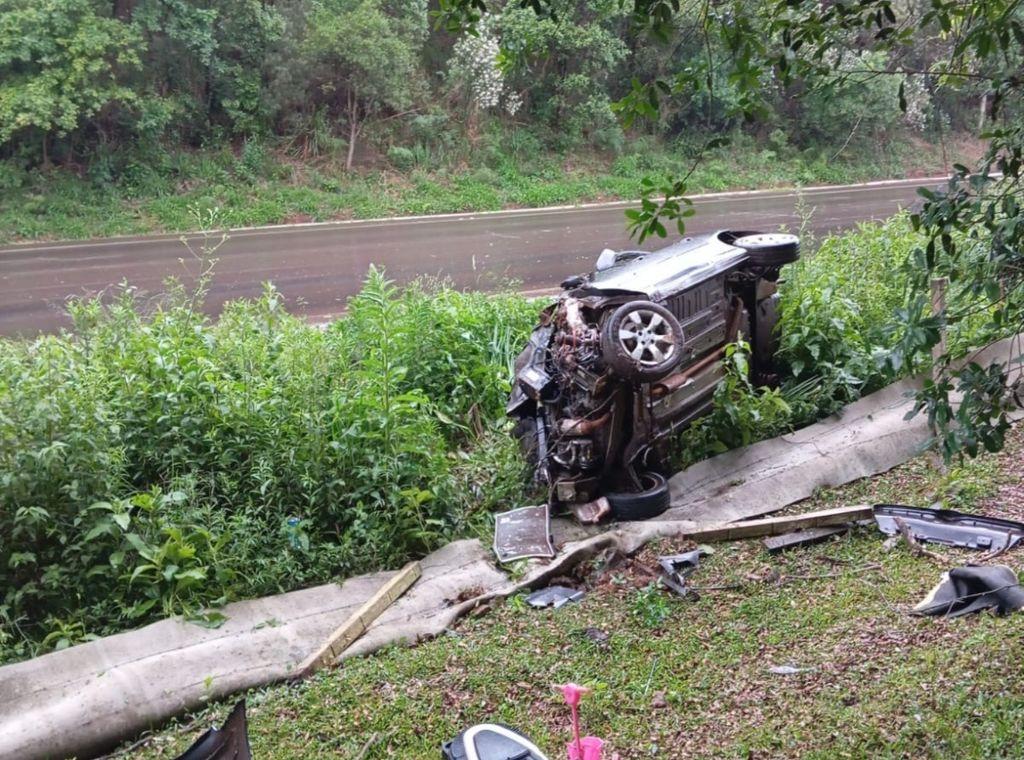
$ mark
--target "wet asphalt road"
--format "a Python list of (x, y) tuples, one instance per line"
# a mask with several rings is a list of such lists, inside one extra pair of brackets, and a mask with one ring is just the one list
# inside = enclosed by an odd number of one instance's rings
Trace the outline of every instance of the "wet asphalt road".
[[(636, 204), (629, 202), (571, 207), (273, 227), (235, 230), (216, 254), (219, 259), (206, 305), (215, 314), (226, 300), (257, 295), (263, 282), (273, 281), (292, 309), (315, 318), (340, 313), (372, 264), (385, 267), (390, 278), (404, 283), (420, 275), (441, 275), (452, 279), (459, 287), (492, 290), (513, 282), (523, 292), (553, 289), (567, 275), (589, 270), (601, 248), (635, 248), (626, 232), (623, 210)], [(61, 307), (67, 297), (105, 293), (124, 280), (144, 293), (158, 294), (166, 277), (176, 275), (188, 281), (197, 268), (177, 234), (76, 242), (23, 244), (0, 248), (0, 335), (32, 335), (68, 324)], [(803, 204), (814, 210), (811, 225), (818, 233), (852, 226), (857, 222), (884, 218), (916, 203), (915, 188), (939, 184), (938, 178), (802, 190)], [(797, 228), (797, 192), (785, 190), (699, 196), (694, 199), (697, 215), (689, 220), (687, 233), (725, 228), (772, 231), (782, 225)], [(657, 248), (669, 241), (648, 240), (643, 247)]]

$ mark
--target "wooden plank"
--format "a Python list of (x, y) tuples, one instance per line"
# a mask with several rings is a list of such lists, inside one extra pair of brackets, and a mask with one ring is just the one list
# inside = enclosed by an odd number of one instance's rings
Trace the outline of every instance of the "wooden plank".
[(837, 526), (827, 526), (810, 528), (768, 537), (763, 540), (763, 544), (770, 553), (774, 554), (792, 548), (814, 544), (822, 542), (833, 536), (844, 533), (848, 527), (844, 525)]
[(418, 562), (410, 562), (388, 581), (337, 629), (328, 638), (320, 647), (296, 668), (292, 678), (299, 679), (306, 677), (322, 667), (332, 664), (342, 652), (354, 643), (385, 610), (401, 597), (404, 593), (421, 575), (421, 569)]
[(714, 526), (689, 533), (686, 536), (696, 541), (724, 541), (783, 534), (792, 531), (816, 527), (833, 526), (864, 519), (873, 519), (873, 509), (871, 505), (856, 505), (798, 515), (760, 519)]

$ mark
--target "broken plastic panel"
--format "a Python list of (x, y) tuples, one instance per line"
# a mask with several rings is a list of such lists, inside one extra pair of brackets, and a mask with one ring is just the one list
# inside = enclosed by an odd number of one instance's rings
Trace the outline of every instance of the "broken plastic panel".
[(956, 617), (991, 608), (1001, 615), (1024, 608), (1024, 591), (1015, 572), (1006, 565), (955, 568), (943, 574), (942, 579), (914, 609), (913, 613), (917, 615)]
[(555, 556), (550, 534), (550, 518), (548, 504), (520, 508), (495, 515), (494, 551), (500, 563), (506, 563), (519, 559), (531, 557), (551, 558)]
[(452, 740), (442, 746), (442, 757), (446, 760), (547, 760), (547, 756), (543, 754), (539, 748), (523, 735), (507, 726), (499, 724), (479, 724), (468, 729)]
[(554, 607), (556, 609), (570, 602), (580, 600), (585, 593), (568, 587), (556, 585), (535, 591), (526, 597), (526, 602), (536, 608)]
[(950, 510), (941, 510), (895, 505), (874, 505), (874, 515), (879, 528), (888, 535), (896, 535), (900, 533), (899, 521), (903, 523), (916, 540), (996, 552), (1014, 547), (1024, 536), (1024, 523), (977, 515), (972, 515)]
[(710, 551), (702, 549), (696, 549), (682, 554), (662, 556), (657, 559), (663, 573), (662, 581), (669, 589), (681, 596), (687, 596), (690, 592), (686, 585), (686, 579), (698, 568), (700, 558), (707, 555)]

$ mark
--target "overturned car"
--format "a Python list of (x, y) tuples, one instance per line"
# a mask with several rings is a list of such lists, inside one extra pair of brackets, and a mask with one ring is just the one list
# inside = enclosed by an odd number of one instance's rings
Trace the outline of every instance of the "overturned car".
[(777, 283), (782, 266), (799, 258), (799, 240), (793, 235), (722, 231), (707, 235), (687, 237), (658, 251), (602, 251), (593, 273), (566, 279), (559, 299), (543, 311), (526, 347), (517, 358), (508, 414), (517, 420), (515, 431), (538, 482), (548, 489), (551, 506), (572, 507), (580, 518), (592, 522), (610, 511), (617, 519), (645, 519), (668, 507), (669, 493), (663, 470), (668, 439), (711, 407), (714, 391), (724, 372), (721, 361), (726, 347), (742, 334), (751, 346), (751, 380), (765, 386), (775, 382), (773, 358), (776, 349)]

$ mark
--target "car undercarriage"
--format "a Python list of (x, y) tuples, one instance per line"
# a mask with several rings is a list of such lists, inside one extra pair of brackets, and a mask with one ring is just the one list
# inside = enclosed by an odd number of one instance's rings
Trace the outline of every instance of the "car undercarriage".
[(658, 251), (602, 252), (595, 273), (568, 279), (558, 300), (543, 310), (527, 345), (518, 358), (508, 412), (517, 422), (515, 431), (538, 484), (546, 488), (551, 506), (573, 507), (581, 519), (598, 518), (609, 512), (620, 519), (638, 519), (659, 513), (669, 505), (664, 473), (669, 439), (710, 409), (723, 369), (724, 348), (742, 336), (752, 346), (751, 377), (756, 384), (773, 384), (778, 295), (776, 285), (782, 265), (798, 258), (798, 241), (794, 236), (725, 231), (698, 237), (688, 237)]

